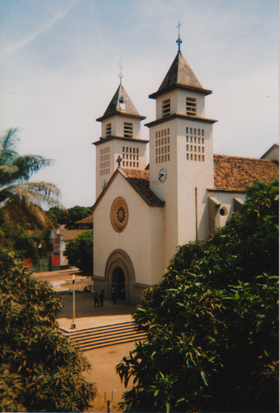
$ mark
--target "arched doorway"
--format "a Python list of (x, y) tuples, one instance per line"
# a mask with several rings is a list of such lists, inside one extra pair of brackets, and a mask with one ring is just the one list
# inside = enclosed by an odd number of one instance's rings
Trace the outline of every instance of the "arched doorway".
[(117, 295), (117, 300), (126, 302), (125, 301), (125, 278), (123, 270), (119, 267), (117, 267), (113, 270), (112, 279), (112, 287), (114, 288)]
[(110, 255), (107, 261), (105, 272), (106, 297), (111, 299), (111, 291), (114, 284), (116, 290), (118, 294), (118, 299), (128, 304), (134, 304), (134, 291), (135, 275), (134, 268), (132, 262), (130, 258), (126, 252), (122, 250), (114, 250)]

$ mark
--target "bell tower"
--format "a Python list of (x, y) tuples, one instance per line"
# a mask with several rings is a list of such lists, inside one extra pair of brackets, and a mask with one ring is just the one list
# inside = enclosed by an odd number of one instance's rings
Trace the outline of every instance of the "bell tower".
[(140, 121), (146, 118), (139, 114), (124, 88), (122, 84), (122, 73), (120, 73), (120, 83), (112, 99), (102, 117), (97, 118), (97, 121), (101, 122), (101, 136), (98, 141), (94, 143), (96, 147), (96, 199), (98, 197), (109, 181), (116, 168), (120, 167), (138, 169), (145, 169), (146, 165), (146, 146), (149, 141), (141, 140)]
[(182, 41), (179, 34), (177, 42), (178, 46), (178, 52), (173, 62), (157, 92), (148, 96), (156, 101), (156, 120), (148, 123), (150, 139), (150, 188), (161, 200), (165, 201), (166, 225), (165, 234), (169, 233), (164, 240), (165, 255), (169, 257), (176, 252), (176, 246), (181, 245), (191, 240), (204, 238), (207, 234), (208, 228), (208, 219), (205, 208), (205, 200), (206, 188), (214, 186), (212, 124), (217, 121), (205, 117), (205, 96), (212, 94), (211, 90), (204, 89), (182, 54), (180, 49)]

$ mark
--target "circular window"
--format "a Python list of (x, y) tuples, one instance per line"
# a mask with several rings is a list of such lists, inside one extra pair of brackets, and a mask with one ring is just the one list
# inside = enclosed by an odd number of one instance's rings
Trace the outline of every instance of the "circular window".
[(126, 202), (122, 197), (117, 197), (113, 202), (111, 208), (111, 222), (113, 227), (115, 231), (120, 232), (124, 230), (127, 224), (128, 220), (128, 208)]
[(219, 212), (221, 216), (226, 216), (227, 214), (227, 209), (225, 207), (221, 207), (223, 208), (220, 208)]

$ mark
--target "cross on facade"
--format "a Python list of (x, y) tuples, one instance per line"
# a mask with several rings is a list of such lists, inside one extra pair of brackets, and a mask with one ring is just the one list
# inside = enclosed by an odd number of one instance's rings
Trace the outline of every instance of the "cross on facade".
[(122, 158), (119, 156), (121, 155), (119, 155), (116, 161), (118, 164), (118, 168), (120, 168), (120, 165), (122, 161)]

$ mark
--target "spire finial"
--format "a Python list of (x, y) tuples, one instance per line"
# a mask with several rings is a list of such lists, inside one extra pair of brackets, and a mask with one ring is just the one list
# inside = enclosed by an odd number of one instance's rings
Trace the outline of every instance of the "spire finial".
[(178, 46), (178, 53), (180, 50), (180, 48), (182, 41), (180, 37), (180, 27), (182, 24), (181, 25), (180, 21), (178, 16), (178, 25), (175, 27), (178, 28), (178, 40), (177, 38), (176, 42)]
[(122, 84), (123, 72), (122, 74), (123, 66), (121, 63), (121, 57), (119, 63), (120, 72), (118, 76), (119, 76), (120, 80), (120, 84)]

